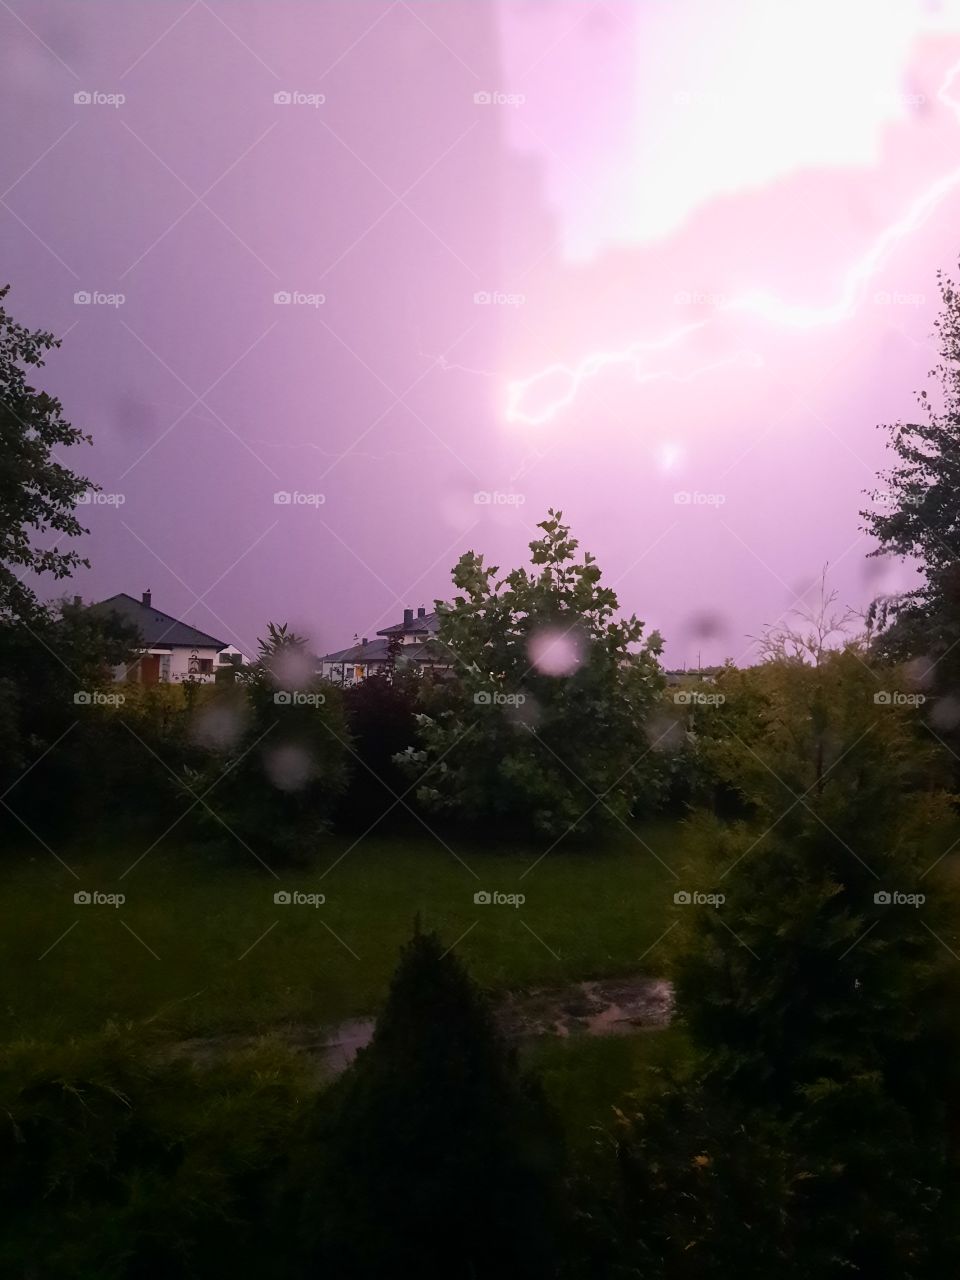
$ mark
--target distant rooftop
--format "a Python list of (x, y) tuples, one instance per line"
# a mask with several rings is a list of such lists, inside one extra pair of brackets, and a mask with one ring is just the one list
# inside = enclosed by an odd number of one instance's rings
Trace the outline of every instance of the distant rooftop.
[(97, 615), (117, 615), (122, 621), (135, 625), (146, 648), (180, 647), (226, 649), (228, 644), (153, 607), (151, 592), (145, 591), (140, 601), (125, 593), (120, 593), (102, 601), (90, 605), (88, 610)]
[(426, 613), (425, 607), (420, 606), (414, 615), (414, 609), (405, 609), (402, 622), (393, 625), (376, 632), (381, 636), (386, 636), (423, 633), (435, 634), (439, 631), (440, 621), (439, 615), (435, 612)]

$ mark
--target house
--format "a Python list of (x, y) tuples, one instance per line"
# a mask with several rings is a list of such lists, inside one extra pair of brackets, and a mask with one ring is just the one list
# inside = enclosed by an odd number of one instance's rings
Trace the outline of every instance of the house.
[(344, 686), (351, 686), (372, 675), (389, 671), (394, 667), (412, 669), (420, 673), (427, 669), (439, 674), (452, 668), (452, 660), (438, 640), (440, 620), (436, 612), (428, 613), (422, 605), (416, 612), (405, 608), (402, 621), (377, 632), (374, 639), (355, 639), (352, 646), (318, 657), (318, 670), (323, 678)]
[(139, 632), (142, 642), (138, 658), (129, 666), (114, 667), (114, 680), (146, 684), (191, 682), (213, 683), (218, 666), (234, 663), (238, 651), (228, 644), (155, 608), (152, 604), (152, 593), (147, 589), (139, 601), (127, 594), (121, 593), (89, 606), (90, 612), (116, 616), (125, 623), (133, 625)]

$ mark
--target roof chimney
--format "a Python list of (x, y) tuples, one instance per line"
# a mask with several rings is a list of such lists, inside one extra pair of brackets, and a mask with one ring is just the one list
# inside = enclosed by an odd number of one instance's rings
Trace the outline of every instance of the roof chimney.
[(412, 626), (413, 620), (413, 609), (404, 609), (403, 620), (403, 624), (404, 628), (408, 629)]
[(152, 607), (152, 593), (150, 589), (148, 589), (142, 593), (142, 604), (148, 608)]
[(364, 646), (368, 643), (368, 640), (365, 636), (361, 641), (361, 645)]
[(426, 611), (424, 606), (419, 606), (417, 612), (417, 617), (423, 619), (426, 615)]

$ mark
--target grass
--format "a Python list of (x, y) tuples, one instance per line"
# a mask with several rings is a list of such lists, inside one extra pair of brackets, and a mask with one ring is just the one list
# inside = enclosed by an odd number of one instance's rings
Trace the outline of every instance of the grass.
[[(236, 1033), (255, 1034), (291, 1024), (325, 1025), (375, 1011), (383, 999), (399, 948), (412, 931), (415, 916), (451, 943), (477, 980), (492, 989), (571, 982), (593, 976), (660, 971), (656, 950), (675, 882), (663, 865), (679, 862), (680, 827), (661, 822), (628, 833), (599, 850), (552, 851), (529, 870), (543, 848), (496, 849), (456, 841), (450, 851), (424, 833), (423, 840), (367, 838), (355, 848), (330, 840), (311, 865), (276, 879), (240, 849), (226, 862), (203, 848), (157, 846), (124, 876), (147, 842), (115, 838), (107, 848), (81, 842), (55, 850), (77, 878), (40, 847), (6, 857), (0, 879), (6, 910), (0, 974), (0, 1037), (58, 1037), (98, 1029), (108, 1021), (151, 1020), (171, 1038)], [(324, 906), (274, 905), (277, 889), (326, 894)], [(522, 907), (474, 904), (474, 893), (480, 889), (526, 895)], [(123, 906), (74, 905), (77, 889), (127, 895)], [(595, 1050), (614, 1059), (624, 1049)]]

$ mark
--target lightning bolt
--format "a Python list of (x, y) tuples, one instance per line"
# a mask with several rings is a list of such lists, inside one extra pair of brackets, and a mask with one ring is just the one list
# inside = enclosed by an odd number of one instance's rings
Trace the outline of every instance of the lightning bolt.
[[(694, 371), (685, 377), (657, 370), (640, 371), (641, 360), (649, 354), (679, 345), (691, 334), (714, 322), (703, 320), (677, 328), (660, 338), (634, 342), (619, 350), (594, 352), (572, 365), (556, 363), (508, 385), (505, 411), (506, 421), (537, 425), (551, 420), (575, 400), (583, 384), (612, 366), (632, 365), (637, 371), (640, 383), (666, 379), (689, 381), (715, 369), (743, 362), (745, 356), (756, 366), (759, 358), (744, 352)], [(748, 313), (785, 328), (809, 329), (834, 325), (854, 314), (868, 284), (895, 244), (916, 231), (960, 183), (960, 167), (942, 176), (921, 193), (898, 220), (883, 230), (867, 251), (844, 275), (838, 297), (828, 305), (817, 307), (796, 304), (764, 291), (751, 291), (717, 305), (717, 313)], [(960, 69), (959, 61), (948, 69), (937, 94), (937, 100), (949, 108), (960, 123), (960, 104), (949, 95), (949, 88)]]

